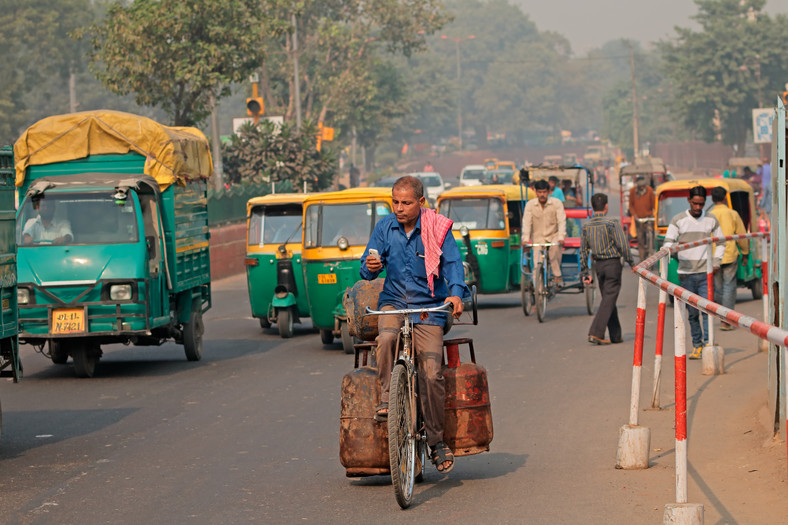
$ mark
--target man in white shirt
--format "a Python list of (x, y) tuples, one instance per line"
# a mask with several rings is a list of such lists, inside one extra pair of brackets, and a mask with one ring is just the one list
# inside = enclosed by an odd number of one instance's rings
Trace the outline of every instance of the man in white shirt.
[(69, 221), (64, 219), (58, 220), (54, 220), (54, 216), (56, 208), (55, 202), (44, 198), (40, 198), (33, 202), (34, 206), (38, 211), (38, 217), (28, 220), (24, 226), (22, 240), (25, 245), (34, 242), (48, 241), (54, 244), (68, 243), (73, 239), (73, 235)]
[[(548, 252), (551, 266), (556, 286), (561, 287), (563, 283), (561, 269), (562, 249), (566, 235), (566, 216), (563, 204), (560, 200), (549, 195), (549, 183), (543, 180), (539, 180), (533, 183), (537, 198), (528, 200), (524, 209), (522, 232), (523, 245), (527, 247), (533, 243), (539, 244), (544, 243), (558, 243), (558, 245), (550, 247)], [(538, 257), (539, 251), (534, 250), (534, 268), (539, 262)]]

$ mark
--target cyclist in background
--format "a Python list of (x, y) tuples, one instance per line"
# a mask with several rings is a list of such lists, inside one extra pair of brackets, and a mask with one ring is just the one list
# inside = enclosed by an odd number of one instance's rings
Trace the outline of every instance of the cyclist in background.
[(636, 226), (638, 249), (639, 258), (641, 262), (649, 256), (652, 248), (651, 244), (653, 237), (649, 235), (649, 228), (653, 231), (654, 225), (652, 221), (642, 221), (637, 219), (653, 218), (655, 209), (655, 195), (653, 189), (648, 185), (644, 176), (640, 174), (636, 179), (636, 185), (630, 189), (629, 198), (629, 213)]

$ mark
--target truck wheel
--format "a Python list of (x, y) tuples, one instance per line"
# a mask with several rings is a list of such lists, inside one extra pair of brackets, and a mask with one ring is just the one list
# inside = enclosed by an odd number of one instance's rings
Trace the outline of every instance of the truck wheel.
[(74, 365), (75, 375), (80, 378), (93, 378), (96, 364), (100, 356), (100, 347), (97, 345), (92, 345), (85, 343), (78, 343), (71, 346), (71, 353)]
[(68, 352), (63, 343), (64, 342), (51, 340), (49, 342), (49, 351), (51, 360), (55, 364), (66, 364), (68, 357)]
[(749, 286), (754, 300), (759, 300), (763, 298), (763, 281), (762, 277), (750, 281)]
[(342, 345), (344, 350), (346, 354), (354, 354), (355, 351), (354, 346), (355, 341), (353, 337), (349, 334), (349, 330), (347, 322), (341, 322), (341, 335)]
[(334, 340), (334, 338), (333, 333), (331, 329), (320, 329), (320, 334), (321, 342), (325, 345), (332, 344)]
[(293, 336), (294, 326), (293, 315), (289, 308), (281, 308), (277, 314), (277, 325), (279, 333), (282, 338), (290, 338)]
[(270, 321), (266, 318), (259, 318), (259, 322), (261, 329), (265, 330), (270, 328), (272, 326), (271, 325)]
[(202, 336), (204, 332), (204, 327), (201, 311), (191, 311), (189, 322), (183, 325), (183, 340), (184, 350), (188, 361), (198, 361), (201, 359), (202, 345)]

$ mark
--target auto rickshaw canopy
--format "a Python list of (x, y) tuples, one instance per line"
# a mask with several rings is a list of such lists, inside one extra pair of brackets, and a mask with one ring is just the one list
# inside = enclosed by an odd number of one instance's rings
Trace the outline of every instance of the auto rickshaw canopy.
[[(736, 210), (741, 216), (746, 228), (750, 231), (757, 231), (757, 220), (755, 212), (754, 189), (745, 181), (738, 179), (712, 178), (699, 179), (677, 180), (666, 182), (658, 186), (655, 191), (656, 201), (657, 225), (658, 229), (668, 225), (665, 221), (660, 222), (659, 216), (661, 200), (665, 198), (664, 195), (678, 196), (686, 191), (688, 196), (689, 189), (699, 185), (704, 187), (709, 193), (713, 187), (722, 187), (726, 189), (728, 202), (731, 208)], [(670, 221), (673, 217), (665, 217), (666, 221)], [(738, 199), (737, 194), (742, 196)], [(711, 200), (709, 194), (707, 199)]]
[(620, 177), (629, 176), (663, 174), (667, 174), (667, 168), (661, 158), (655, 157), (650, 157), (648, 158), (638, 159), (635, 163), (627, 165), (621, 168)]
[(33, 165), (43, 165), (85, 158), (92, 155), (137, 153), (145, 157), (144, 174), (154, 178), (162, 190), (175, 183), (209, 178), (214, 171), (208, 141), (200, 130), (190, 127), (173, 127), (165, 126), (145, 117), (117, 111), (98, 110), (47, 117), (30, 126), (15, 143), (14, 148), (17, 188), (23, 185), (27, 168)]
[(298, 204), (303, 203), (305, 199), (316, 194), (312, 193), (281, 193), (277, 194), (270, 194), (263, 196), (253, 197), (247, 201), (247, 215), (248, 217), (255, 206), (264, 205), (293, 204)]
[(456, 198), (460, 196), (468, 198), (475, 198), (495, 196), (502, 196), (508, 201), (519, 201), (523, 196), (528, 200), (536, 197), (535, 191), (531, 188), (527, 188), (527, 196), (524, 189), (522, 193), (520, 187), (516, 185), (504, 184), (496, 185), (481, 185), (457, 187), (444, 191), (438, 199), (440, 201), (447, 198)]

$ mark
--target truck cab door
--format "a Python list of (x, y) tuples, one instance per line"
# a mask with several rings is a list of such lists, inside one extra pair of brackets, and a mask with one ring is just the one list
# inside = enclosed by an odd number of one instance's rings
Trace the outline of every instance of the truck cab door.
[(162, 245), (162, 231), (160, 217), (159, 204), (154, 193), (141, 192), (138, 194), (144, 227), (144, 236), (147, 249), (147, 261), (149, 281), (148, 292), (149, 311), (152, 317), (161, 317), (169, 308), (164, 302), (166, 295), (165, 291), (166, 273), (164, 267), (164, 255)]

